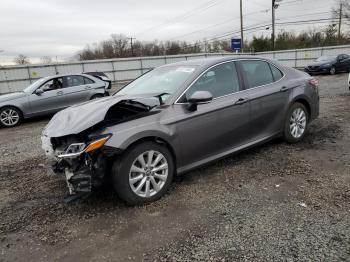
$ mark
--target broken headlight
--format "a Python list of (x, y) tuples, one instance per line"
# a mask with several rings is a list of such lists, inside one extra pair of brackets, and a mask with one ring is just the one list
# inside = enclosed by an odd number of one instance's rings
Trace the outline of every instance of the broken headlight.
[(112, 135), (110, 134), (106, 134), (108, 135), (99, 136), (91, 139), (91, 141), (87, 143), (74, 143), (68, 146), (68, 147), (63, 154), (58, 155), (58, 158), (74, 158), (79, 156), (83, 153), (89, 153), (94, 151), (100, 148), (109, 140)]

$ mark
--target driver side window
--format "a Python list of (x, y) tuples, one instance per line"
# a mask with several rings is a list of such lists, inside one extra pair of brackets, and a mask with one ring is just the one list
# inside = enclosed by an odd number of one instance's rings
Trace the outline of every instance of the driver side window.
[(55, 78), (53, 79), (52, 79), (47, 82), (40, 87), (44, 92), (54, 90), (63, 88), (63, 79), (61, 78)]
[(211, 93), (214, 99), (215, 98), (231, 94), (239, 91), (240, 87), (237, 73), (236, 68), (234, 62), (227, 62), (229, 63), (224, 63), (216, 66), (210, 69), (201, 76), (186, 92), (184, 96), (180, 101), (185, 102), (192, 96), (194, 92), (199, 91), (207, 91)]

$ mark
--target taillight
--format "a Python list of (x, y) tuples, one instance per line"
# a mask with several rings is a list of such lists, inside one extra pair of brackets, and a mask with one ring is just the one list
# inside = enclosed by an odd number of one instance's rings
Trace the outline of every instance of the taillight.
[(309, 84), (316, 89), (317, 89), (319, 85), (319, 81), (317, 79), (313, 78), (309, 80)]

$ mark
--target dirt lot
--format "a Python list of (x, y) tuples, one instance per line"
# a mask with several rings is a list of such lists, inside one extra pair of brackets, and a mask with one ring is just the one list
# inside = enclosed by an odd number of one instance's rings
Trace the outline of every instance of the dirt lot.
[(50, 176), (45, 167), (45, 160), (40, 147), (40, 132), (48, 120), (44, 119), (28, 122), (15, 129), (0, 129), (0, 261), (142, 261), (201, 261), (205, 260), (222, 261), (350, 261), (350, 93), (346, 84), (347, 74), (332, 76), (320, 76), (321, 104), (320, 117), (311, 125), (307, 135), (302, 143), (293, 145), (277, 140), (228, 158), (175, 179), (169, 193), (158, 202), (142, 207), (129, 207), (122, 203), (111, 190), (100, 191), (82, 203), (64, 204), (62, 200), (67, 191), (65, 183), (60, 177)]

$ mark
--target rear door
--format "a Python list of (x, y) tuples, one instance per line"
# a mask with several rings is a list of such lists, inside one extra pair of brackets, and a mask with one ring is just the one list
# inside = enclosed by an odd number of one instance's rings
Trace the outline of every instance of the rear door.
[(69, 106), (77, 104), (86, 101), (90, 99), (94, 83), (91, 79), (85, 80), (86, 77), (79, 75), (71, 75), (69, 76), (65, 76), (64, 79), (65, 93), (65, 97)]
[(64, 97), (65, 91), (63, 84), (63, 77), (58, 77), (49, 80), (42, 84), (39, 88), (44, 92), (40, 94), (32, 93), (29, 97), (30, 106), (32, 115), (40, 115), (53, 113), (58, 111), (68, 106), (67, 102)]
[[(181, 162), (188, 166), (194, 163), (202, 163), (225, 154), (237, 147), (246, 143), (249, 139), (249, 101), (247, 92), (241, 90), (240, 84), (240, 80), (237, 73), (235, 62), (225, 62), (209, 69), (187, 90), (180, 100), (183, 103), (176, 103), (175, 106), (180, 108), (182, 112), (182, 119), (177, 124), (177, 126), (182, 147)], [(210, 103), (198, 105), (197, 110), (193, 112), (187, 110), (187, 100), (195, 91), (208, 91), (213, 95), (213, 99)]]
[(251, 141), (257, 141), (267, 138), (281, 131), (284, 125), (285, 115), (289, 105), (289, 98), (292, 93), (293, 85), (285, 83), (282, 78), (284, 77), (282, 71), (275, 66), (263, 60), (242, 60), (239, 62), (241, 71), (244, 78), (245, 88), (249, 90), (249, 94), (251, 110), (250, 123)]

